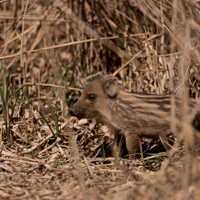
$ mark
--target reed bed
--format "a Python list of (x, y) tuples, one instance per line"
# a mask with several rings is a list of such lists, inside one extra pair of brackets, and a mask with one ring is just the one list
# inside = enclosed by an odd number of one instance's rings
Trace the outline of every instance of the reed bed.
[[(118, 77), (121, 85), (128, 92), (138, 92), (156, 94), (172, 94), (180, 95), (184, 100), (184, 120), (188, 121), (187, 108), (188, 98), (195, 98), (199, 104), (200, 86), (200, 1), (196, 0), (150, 0), (146, 1), (134, 0), (121, 1), (113, 0), (75, 0), (37, 1), (27, 0), (15, 1), (1, 0), (0, 5), (0, 89), (1, 96), (0, 107), (0, 199), (7, 199), (175, 199), (179, 200), (200, 199), (200, 182), (199, 131), (195, 132), (191, 127), (185, 127), (179, 136), (183, 142), (182, 147), (176, 140), (173, 148), (170, 152), (166, 152), (160, 140), (142, 138), (145, 156), (143, 164), (139, 155), (135, 162), (122, 157), (117, 161), (111, 155), (112, 137), (106, 127), (93, 121), (83, 120), (78, 120), (69, 116), (68, 109), (79, 97), (84, 86), (90, 81), (107, 74), (112, 74)], [(172, 115), (175, 106), (172, 100)], [(172, 128), (176, 125), (172, 119)]]

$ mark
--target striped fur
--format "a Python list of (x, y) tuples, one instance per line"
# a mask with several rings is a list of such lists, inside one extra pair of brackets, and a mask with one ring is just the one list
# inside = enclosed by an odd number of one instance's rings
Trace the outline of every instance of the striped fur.
[[(131, 93), (124, 92), (118, 85), (117, 78), (110, 76), (106, 76), (90, 83), (84, 90), (77, 103), (75, 103), (73, 107), (68, 110), (70, 114), (79, 118), (85, 118), (89, 119), (94, 118), (99, 122), (108, 126), (116, 138), (123, 134), (125, 135), (126, 141), (126, 147), (129, 153), (135, 153), (138, 149), (139, 137), (143, 136), (150, 137), (156, 137), (160, 136), (164, 138), (172, 132), (170, 126), (172, 121), (175, 125), (175, 129), (174, 134), (176, 135), (181, 129), (181, 125), (185, 111), (189, 114), (188, 122), (193, 124), (195, 128), (199, 128), (199, 118), (195, 119), (200, 116), (193, 111), (193, 107), (196, 110), (200, 110), (199, 105), (198, 106), (194, 100), (189, 100), (189, 106), (184, 109), (184, 101), (179, 97), (175, 97), (175, 104), (174, 108), (175, 114), (174, 119), (172, 113), (172, 105), (171, 101), (173, 97), (165, 95), (155, 95)], [(194, 116), (191, 118), (193, 112)]]

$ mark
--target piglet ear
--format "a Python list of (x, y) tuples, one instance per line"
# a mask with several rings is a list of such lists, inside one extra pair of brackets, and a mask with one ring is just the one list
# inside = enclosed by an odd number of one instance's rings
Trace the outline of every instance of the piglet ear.
[(118, 83), (118, 79), (117, 78), (112, 76), (113, 75), (110, 75), (106, 76), (102, 79), (104, 79), (104, 83), (103, 86), (104, 90), (110, 98), (115, 98), (117, 96), (119, 89)]

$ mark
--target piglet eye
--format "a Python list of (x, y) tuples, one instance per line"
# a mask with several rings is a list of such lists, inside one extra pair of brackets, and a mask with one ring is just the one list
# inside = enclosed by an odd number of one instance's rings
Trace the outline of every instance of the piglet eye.
[(96, 94), (92, 93), (88, 95), (88, 99), (91, 101), (94, 101), (96, 97)]

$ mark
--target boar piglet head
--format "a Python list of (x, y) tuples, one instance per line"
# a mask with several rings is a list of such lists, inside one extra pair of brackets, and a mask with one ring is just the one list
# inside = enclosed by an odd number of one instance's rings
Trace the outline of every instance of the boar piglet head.
[(110, 108), (108, 108), (110, 101), (116, 98), (119, 90), (119, 87), (117, 82), (118, 80), (117, 78), (110, 75), (107, 75), (90, 83), (86, 86), (77, 102), (69, 109), (69, 112), (71, 116), (75, 116), (80, 119), (85, 118), (90, 119), (94, 118), (96, 119), (103, 116), (102, 115)]

